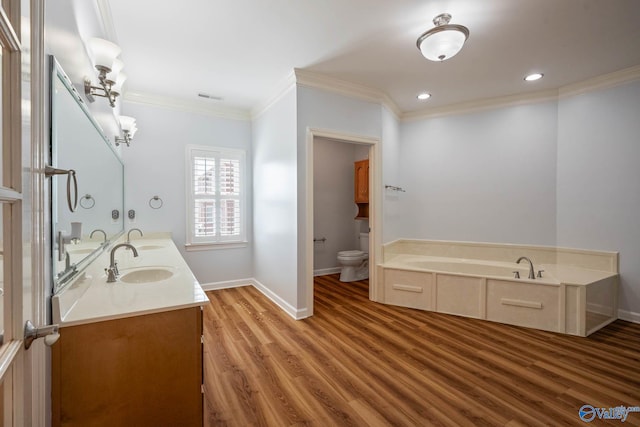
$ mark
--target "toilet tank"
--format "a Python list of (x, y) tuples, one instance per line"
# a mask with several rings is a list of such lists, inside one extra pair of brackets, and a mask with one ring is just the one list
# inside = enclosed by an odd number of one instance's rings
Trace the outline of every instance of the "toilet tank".
[(360, 250), (364, 252), (368, 253), (369, 249), (369, 233), (360, 233)]

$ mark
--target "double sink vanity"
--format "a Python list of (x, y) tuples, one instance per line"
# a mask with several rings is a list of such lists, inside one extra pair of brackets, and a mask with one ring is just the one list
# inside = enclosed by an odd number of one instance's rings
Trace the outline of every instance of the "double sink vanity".
[[(168, 234), (125, 233), (124, 180), (124, 165), (116, 147), (105, 131), (114, 132), (108, 123), (99, 124), (94, 117), (115, 117), (108, 106), (105, 112), (97, 102), (89, 109), (82, 96), (54, 58), (50, 56), (51, 70), (51, 165), (47, 167), (51, 193), (50, 232), (52, 236), (50, 250), (52, 287), (51, 320), (59, 325), (59, 339), (51, 347), (52, 426), (114, 426), (203, 425), (202, 365), (202, 306), (208, 303), (207, 297)], [(135, 218), (135, 211), (125, 212), (131, 226)], [(121, 244), (129, 240), (135, 250)]]
[[(97, 257), (92, 263), (61, 291), (52, 297), (52, 320), (60, 325), (60, 339), (52, 348), (52, 425), (202, 425), (202, 306), (209, 301), (168, 234), (133, 239), (130, 244), (136, 249), (138, 256), (126, 246), (121, 246), (124, 236)], [(119, 276), (115, 282), (108, 282), (107, 269), (113, 258), (118, 261)]]

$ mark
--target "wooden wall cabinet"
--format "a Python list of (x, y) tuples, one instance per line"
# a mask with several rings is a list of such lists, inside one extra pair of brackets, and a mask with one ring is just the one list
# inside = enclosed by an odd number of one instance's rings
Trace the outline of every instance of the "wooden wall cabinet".
[(202, 311), (200, 306), (195, 307), (61, 328), (59, 341), (52, 347), (52, 426), (203, 426), (202, 363)]
[(359, 209), (356, 218), (369, 218), (369, 159), (359, 161), (355, 162), (354, 187), (355, 187), (354, 200)]

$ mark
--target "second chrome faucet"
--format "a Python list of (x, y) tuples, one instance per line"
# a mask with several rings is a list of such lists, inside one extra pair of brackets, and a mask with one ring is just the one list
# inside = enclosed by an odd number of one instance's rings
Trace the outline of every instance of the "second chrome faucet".
[(143, 237), (143, 232), (138, 228), (133, 228), (129, 230), (127, 234), (127, 238), (126, 243), (130, 244), (130, 238), (131, 234), (133, 231), (137, 231), (140, 235), (140, 237)]

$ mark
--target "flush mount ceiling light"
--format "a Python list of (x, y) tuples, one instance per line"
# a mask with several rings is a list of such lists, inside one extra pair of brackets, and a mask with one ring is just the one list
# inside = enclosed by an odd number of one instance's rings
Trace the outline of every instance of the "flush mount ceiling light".
[(134, 136), (137, 131), (136, 119), (132, 117), (128, 116), (120, 116), (119, 119), (122, 131), (123, 131), (123, 137), (115, 136), (115, 145), (118, 146), (122, 143), (129, 146)]
[(415, 97), (419, 100), (422, 101), (429, 99), (431, 96), (432, 95), (426, 92), (424, 92), (419, 94)]
[(450, 14), (444, 13), (437, 16), (433, 19), (434, 27), (422, 34), (417, 40), (417, 47), (425, 58), (434, 61), (440, 62), (448, 59), (456, 55), (462, 48), (469, 35), (469, 31), (467, 27), (455, 24), (449, 24), (451, 18)]
[(124, 66), (123, 62), (116, 57), (121, 53), (120, 47), (109, 41), (97, 38), (91, 38), (88, 43), (90, 52), (94, 66), (98, 72), (98, 85), (93, 85), (90, 78), (85, 78), (84, 84), (85, 90), (85, 94), (90, 102), (95, 102), (95, 96), (107, 98), (111, 107), (115, 107), (115, 100), (121, 93), (122, 89), (122, 85), (126, 77), (121, 71)]
[(539, 80), (545, 75), (541, 73), (533, 73), (528, 75), (524, 78), (525, 81), (530, 82)]

